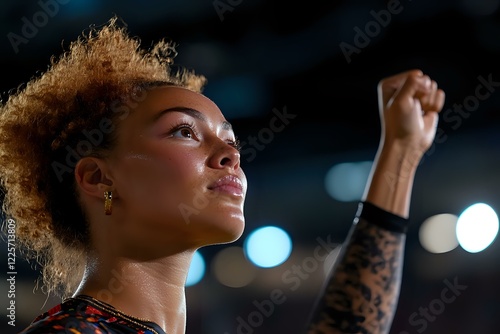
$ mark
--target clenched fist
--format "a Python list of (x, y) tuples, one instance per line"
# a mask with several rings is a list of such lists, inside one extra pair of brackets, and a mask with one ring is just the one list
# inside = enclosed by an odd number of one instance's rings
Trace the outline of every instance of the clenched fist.
[(428, 150), (434, 140), (438, 119), (438, 114), (442, 109), (445, 99), (445, 94), (443, 90), (439, 89), (436, 82), (419, 70), (410, 70), (381, 80), (378, 86), (378, 92), (379, 108), (382, 126), (382, 139), (385, 144), (396, 144), (413, 150), (417, 150), (423, 154)]

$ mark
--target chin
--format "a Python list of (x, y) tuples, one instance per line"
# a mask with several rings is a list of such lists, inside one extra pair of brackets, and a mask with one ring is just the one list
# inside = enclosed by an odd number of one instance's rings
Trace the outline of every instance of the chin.
[(215, 220), (199, 222), (203, 226), (200, 237), (200, 242), (203, 246), (219, 244), (224, 244), (234, 242), (238, 240), (242, 235), (244, 231), (245, 223), (243, 215), (227, 217), (213, 221)]

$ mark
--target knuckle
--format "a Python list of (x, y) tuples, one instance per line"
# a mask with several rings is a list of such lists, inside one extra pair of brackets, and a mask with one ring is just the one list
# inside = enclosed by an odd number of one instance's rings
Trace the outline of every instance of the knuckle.
[(410, 75), (407, 80), (407, 81), (409, 84), (413, 84), (414, 85), (419, 83), (422, 82), (422, 77), (419, 77), (415, 75)]

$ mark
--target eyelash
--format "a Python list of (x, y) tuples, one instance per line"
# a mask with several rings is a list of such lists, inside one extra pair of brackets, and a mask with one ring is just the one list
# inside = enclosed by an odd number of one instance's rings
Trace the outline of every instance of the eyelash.
[(241, 145), (240, 140), (236, 137), (234, 141), (233, 140), (229, 141), (228, 142), (229, 145), (233, 147), (238, 151), (241, 151)]
[[(168, 132), (171, 136), (172, 135), (176, 132), (185, 128), (187, 128), (191, 130), (195, 137), (198, 137), (198, 134), (196, 130), (195, 124), (191, 122), (182, 122), (172, 127)], [(241, 151), (241, 145), (240, 141), (236, 136), (235, 140), (228, 140), (227, 143), (231, 146), (235, 148), (236, 150)]]

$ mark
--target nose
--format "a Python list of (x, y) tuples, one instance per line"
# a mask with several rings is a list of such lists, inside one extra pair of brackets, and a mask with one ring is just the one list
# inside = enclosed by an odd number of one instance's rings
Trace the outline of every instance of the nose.
[(218, 139), (218, 143), (215, 146), (212, 152), (213, 152), (209, 160), (210, 167), (218, 169), (228, 168), (236, 170), (240, 167), (240, 153), (235, 147), (224, 141)]

